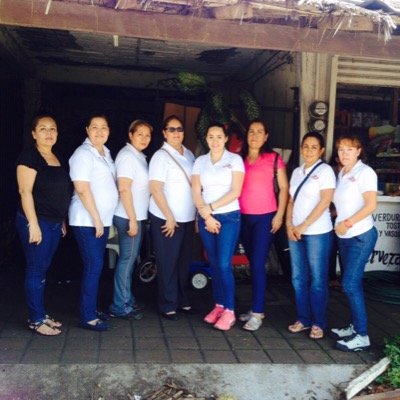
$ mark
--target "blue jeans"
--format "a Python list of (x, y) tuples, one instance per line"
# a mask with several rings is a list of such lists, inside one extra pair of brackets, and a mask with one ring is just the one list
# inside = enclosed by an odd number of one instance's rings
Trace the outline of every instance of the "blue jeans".
[(205, 220), (199, 217), (199, 232), (204, 246), (206, 250), (211, 269), (212, 277), (212, 286), (214, 302), (221, 305), (231, 310), (234, 310), (234, 297), (235, 285), (232, 267), (232, 257), (236, 248), (240, 231), (240, 223), (241, 219), (239, 210), (226, 213), (213, 215), (213, 217), (221, 223), (221, 228), (219, 234), (208, 233), (205, 229)]
[(362, 281), (365, 267), (377, 241), (378, 234), (376, 228), (375, 227), (360, 235), (346, 239), (338, 238), (339, 244), (339, 253), (343, 268), (342, 285), (343, 290), (348, 299), (351, 310), (354, 329), (359, 335), (367, 335), (367, 316), (364, 298), (363, 285)]
[(43, 321), (46, 317), (46, 312), (44, 306), (44, 293), (45, 289), (46, 273), (51, 264), (52, 259), (57, 248), (62, 234), (62, 223), (51, 222), (40, 219), (38, 220), (42, 235), (42, 239), (41, 244), (29, 243), (29, 233), (28, 222), (24, 215), (18, 212), (16, 216), (16, 228), (21, 241), (26, 260), (25, 289), (26, 300), (29, 312), (29, 322), (36, 323)]
[(160, 312), (165, 313), (175, 311), (179, 308), (190, 306), (187, 291), (189, 279), (189, 269), (192, 255), (194, 231), (194, 221), (186, 222), (178, 222), (179, 227), (175, 229), (174, 235), (168, 238), (162, 233), (161, 228), (165, 223), (165, 220), (157, 217), (150, 213), (151, 229), (151, 234), (156, 261), (157, 268), (158, 300), (158, 305)]
[(271, 232), (272, 222), (275, 212), (257, 215), (249, 214), (241, 214), (241, 243), (243, 244), (246, 254), (249, 259), (250, 263), (252, 286), (252, 311), (256, 313), (263, 313), (265, 308), (265, 297), (267, 277), (265, 267), (268, 255), (274, 236)]
[(315, 325), (325, 330), (327, 324), (326, 317), (326, 310), (328, 299), (328, 284), (329, 256), (332, 248), (333, 234), (331, 230), (329, 233), (310, 235), (302, 235), (299, 241), (289, 241), (289, 245), (292, 270), (292, 282), (295, 292), (297, 315), (297, 319), (305, 326)]
[(114, 285), (113, 302), (109, 309), (112, 314), (121, 315), (127, 314), (133, 311), (133, 306), (135, 302), (135, 298), (132, 292), (132, 276), (134, 269), (136, 259), (138, 255), (142, 237), (142, 222), (138, 220), (138, 232), (136, 236), (132, 237), (127, 234), (129, 227), (129, 220), (118, 216), (114, 216), (113, 223), (116, 228), (118, 233), (119, 249), (119, 255), (114, 274)]
[(104, 227), (104, 234), (99, 238), (95, 238), (95, 228), (93, 227), (72, 226), (73, 231), (78, 245), (83, 263), (83, 270), (81, 286), (80, 321), (84, 323), (97, 319), (97, 301), (99, 281), (103, 267), (104, 261), (104, 255), (109, 232), (109, 227)]

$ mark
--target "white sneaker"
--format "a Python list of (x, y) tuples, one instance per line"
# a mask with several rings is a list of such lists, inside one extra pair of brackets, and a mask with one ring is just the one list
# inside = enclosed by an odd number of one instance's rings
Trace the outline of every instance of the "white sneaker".
[(370, 341), (368, 335), (362, 336), (358, 334), (355, 334), (355, 335), (336, 342), (336, 348), (339, 350), (347, 352), (352, 352), (365, 350), (369, 348), (370, 346)]
[(342, 328), (337, 328), (331, 329), (331, 332), (333, 336), (337, 339), (340, 339), (354, 335), (356, 333), (352, 324)]

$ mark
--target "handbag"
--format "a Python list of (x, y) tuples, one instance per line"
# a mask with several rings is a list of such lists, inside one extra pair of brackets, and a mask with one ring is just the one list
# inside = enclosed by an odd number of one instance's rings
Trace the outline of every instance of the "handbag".
[(278, 153), (275, 153), (275, 156), (273, 168), (273, 188), (277, 205), (279, 201), (279, 194), (280, 190), (278, 180), (278, 167), (277, 169), (278, 163)]

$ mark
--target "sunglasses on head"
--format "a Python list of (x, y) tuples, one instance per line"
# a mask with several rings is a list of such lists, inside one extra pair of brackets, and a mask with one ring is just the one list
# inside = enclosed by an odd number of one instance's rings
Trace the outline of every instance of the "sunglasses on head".
[(169, 127), (165, 128), (166, 131), (170, 133), (177, 132), (182, 132), (184, 131), (183, 127)]

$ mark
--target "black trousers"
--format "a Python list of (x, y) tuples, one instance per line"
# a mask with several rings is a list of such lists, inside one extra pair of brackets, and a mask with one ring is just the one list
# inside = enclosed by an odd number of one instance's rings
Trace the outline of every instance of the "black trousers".
[(151, 230), (151, 234), (158, 272), (157, 271), (158, 293), (158, 305), (160, 312), (165, 313), (175, 311), (179, 308), (189, 306), (190, 304), (187, 295), (187, 291), (189, 280), (189, 269), (192, 257), (194, 230), (194, 221), (183, 223), (178, 222), (179, 227), (175, 229), (174, 235), (168, 238), (162, 233), (161, 228), (165, 223), (165, 220), (157, 217), (150, 213)]

